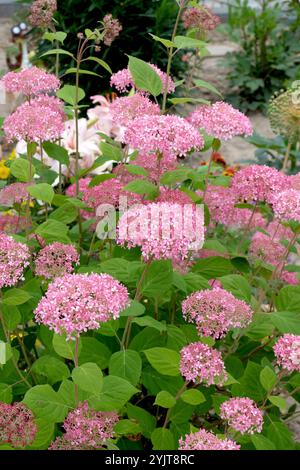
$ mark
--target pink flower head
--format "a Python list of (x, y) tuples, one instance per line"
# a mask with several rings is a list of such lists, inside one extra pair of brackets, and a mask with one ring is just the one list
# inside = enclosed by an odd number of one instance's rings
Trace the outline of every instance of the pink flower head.
[(192, 343), (182, 349), (180, 353), (181, 357), (180, 364), (180, 371), (185, 380), (194, 382), (196, 384), (202, 383), (208, 386), (215, 384), (222, 385), (227, 379), (227, 375), (222, 357), (220, 352), (203, 343), (198, 342), (196, 343)]
[(295, 174), (297, 175), (293, 175), (289, 176), (290, 185), (292, 189), (299, 190), (300, 190), (300, 173)]
[(246, 326), (251, 322), (253, 313), (250, 307), (243, 301), (236, 298), (229, 292), (216, 286), (213, 290), (207, 289), (193, 293), (182, 302), (182, 309), (183, 315), (186, 321), (196, 324), (199, 335), (211, 336), (217, 339), (223, 337), (232, 328), (242, 328)]
[(11, 237), (1, 232), (0, 237), (0, 288), (7, 286), (14, 286), (17, 282), (23, 278), (23, 272), (25, 267), (29, 265), (29, 260), (30, 256), (29, 249), (25, 244), (17, 242)]
[(64, 121), (62, 111), (62, 103), (54, 97), (43, 96), (43, 97), (33, 99), (30, 103), (27, 102), (18, 107), (15, 112), (10, 115), (5, 119), (3, 127), (5, 133), (8, 141), (20, 140), (24, 140), (28, 142), (53, 141), (58, 139), (62, 134), (64, 130)]
[(115, 39), (119, 36), (121, 29), (122, 31), (122, 26), (119, 21), (118, 19), (114, 19), (111, 14), (106, 14), (103, 19), (104, 35), (103, 41), (105, 45), (110, 46)]
[[(87, 189), (92, 179), (93, 178), (87, 177), (83, 178), (82, 177), (79, 181), (79, 193), (84, 193)], [(72, 183), (66, 190), (66, 195), (70, 197), (76, 197), (76, 183)]]
[(268, 225), (266, 229), (266, 230), (270, 235), (272, 239), (277, 241), (284, 240), (291, 240), (293, 237), (293, 233), (291, 229), (282, 225), (279, 221), (275, 220), (272, 220)]
[(113, 121), (118, 125), (126, 127), (130, 125), (133, 120), (138, 117), (142, 117), (144, 115), (160, 115), (160, 109), (158, 105), (154, 103), (147, 97), (141, 94), (137, 93), (131, 96), (116, 98), (112, 103), (110, 107), (111, 112)]
[[(232, 191), (228, 187), (209, 185), (206, 192), (205, 197), (205, 202), (208, 207), (211, 219), (215, 222), (227, 225), (231, 219), (232, 213), (234, 209), (235, 201), (235, 197)], [(199, 192), (199, 195), (203, 194)]]
[(29, 195), (27, 188), (28, 184), (26, 183), (13, 183), (4, 187), (0, 192), (0, 204), (4, 206), (12, 206), (15, 204), (21, 204), (28, 199)]
[(179, 156), (184, 156), (189, 152), (193, 150), (200, 150), (204, 145), (203, 139), (199, 132), (183, 118), (174, 115), (146, 116), (135, 119), (127, 129), (124, 135), (124, 142), (134, 148), (142, 152), (175, 157)]
[[(115, 87), (119, 92), (124, 93), (130, 90), (135, 86), (133, 78), (128, 68), (120, 70), (111, 76), (110, 85)], [(166, 87), (167, 79), (167, 75), (156, 66), (156, 65), (149, 63), (152, 68), (158, 75), (161, 79), (162, 83), (162, 93)], [(168, 82), (168, 93), (173, 93), (175, 90), (175, 86), (174, 82), (170, 76)]]
[(254, 165), (256, 164), (243, 168), (235, 173), (232, 180), (231, 189), (236, 196), (236, 200), (243, 201), (263, 201), (270, 202), (274, 194), (276, 194), (285, 189), (289, 184), (288, 177), (277, 170), (264, 165)]
[(272, 196), (271, 202), (275, 217), (281, 221), (286, 222), (292, 220), (300, 222), (300, 191), (293, 189), (288, 189), (280, 191), (278, 188), (278, 192), (274, 193)]
[(218, 451), (235, 450), (240, 450), (240, 445), (229, 439), (221, 439), (216, 436), (211, 432), (205, 431), (204, 429), (200, 429), (198, 432), (187, 434), (184, 439), (180, 437), (179, 444), (179, 450), (184, 451), (199, 450), (210, 451), (214, 450)]
[(45, 296), (40, 301), (35, 311), (35, 317), (37, 322), (46, 325), (58, 334), (66, 333), (68, 339), (72, 339), (82, 333), (92, 329), (96, 329), (100, 328), (102, 323), (118, 318), (121, 311), (127, 307), (129, 299), (127, 289), (120, 283), (108, 274), (68, 274), (53, 281), (49, 286)]
[(200, 7), (191, 7), (186, 9), (183, 14), (182, 18), (184, 23), (184, 27), (187, 29), (193, 28), (208, 31), (214, 30), (221, 22), (221, 20), (219, 16), (213, 14), (212, 10), (204, 5)]
[(293, 372), (295, 371), (300, 372), (300, 336), (292, 334), (283, 334), (276, 343), (273, 348), (277, 361), (278, 365), (285, 369), (289, 372)]
[(188, 119), (191, 124), (198, 128), (203, 128), (210, 135), (221, 140), (228, 140), (236, 136), (242, 135), (247, 136), (252, 135), (253, 129), (250, 120), (242, 113), (234, 108), (230, 104), (223, 102), (217, 102), (211, 106), (202, 105), (196, 108), (190, 115)]
[(47, 279), (54, 279), (63, 275), (72, 273), (74, 270), (73, 264), (79, 264), (79, 256), (74, 246), (70, 245), (63, 244), (59, 242), (54, 242), (40, 250), (35, 260), (35, 271), (38, 276), (42, 276)]
[(143, 167), (148, 173), (147, 178), (157, 184), (159, 183), (161, 177), (165, 172), (173, 170), (178, 166), (176, 161), (173, 156), (163, 155), (160, 159), (148, 157), (150, 156), (145, 153), (140, 153), (136, 159), (131, 163), (134, 165), (138, 165)]
[(250, 230), (252, 230), (259, 227), (265, 229), (267, 222), (266, 220), (259, 211), (254, 212), (254, 215), (252, 210), (245, 208), (234, 208), (231, 214), (231, 216), (228, 220), (227, 225), (233, 228), (246, 228), (246, 227)]
[(263, 423), (263, 413), (256, 405), (254, 401), (249, 398), (243, 398), (238, 397), (236, 398), (232, 398), (221, 405), (221, 419), (226, 420), (229, 426), (242, 434), (250, 434), (259, 433), (262, 431)]
[(29, 23), (33, 26), (47, 28), (52, 25), (53, 16), (57, 9), (57, 0), (36, 0), (31, 4), (30, 10)]
[(34, 441), (37, 431), (37, 427), (34, 421), (34, 417), (31, 411), (22, 403), (17, 402), (12, 404), (0, 403), (0, 443), (11, 444), (15, 448), (23, 448), (30, 445)]
[(101, 205), (108, 204), (112, 205), (118, 208), (121, 202), (121, 197), (123, 197), (125, 202), (126, 197), (126, 202), (129, 206), (138, 203), (140, 203), (142, 199), (140, 195), (127, 191), (123, 189), (124, 185), (119, 179), (115, 178), (107, 180), (96, 186), (88, 187), (84, 192), (83, 196), (83, 200), (87, 205), (95, 210)]
[(118, 226), (118, 235), (117, 242), (121, 245), (126, 245), (130, 248), (136, 246), (141, 247), (143, 257), (146, 261), (152, 259), (171, 259), (175, 264), (188, 257), (189, 251), (201, 248), (204, 240), (204, 219), (203, 210), (194, 204), (185, 205), (163, 202), (161, 203), (152, 203), (131, 208), (120, 218)]
[(12, 213), (8, 212), (10, 213), (1, 213), (0, 216), (0, 233), (3, 232), (10, 234), (15, 233), (21, 232), (22, 231), (29, 227), (29, 223), (27, 218), (16, 213)]
[(60, 82), (55, 75), (49, 73), (34, 66), (29, 68), (21, 70), (20, 72), (7, 72), (1, 80), (7, 92), (12, 93), (23, 93), (26, 97), (31, 97), (38, 94), (50, 92), (58, 90), (60, 86)]
[(192, 202), (191, 198), (184, 192), (178, 189), (170, 189), (163, 187), (161, 188), (160, 189), (160, 193), (156, 200), (156, 202), (167, 202), (173, 204), (179, 204), (183, 205), (187, 204), (191, 204)]
[(249, 255), (254, 258), (259, 259), (268, 264), (277, 265), (279, 260), (283, 258), (285, 251), (285, 247), (277, 240), (273, 239), (269, 236), (261, 232), (256, 232), (253, 236), (249, 248)]
[(299, 285), (299, 279), (296, 273), (295, 272), (291, 272), (284, 270), (281, 274), (281, 279), (285, 284), (294, 285)]

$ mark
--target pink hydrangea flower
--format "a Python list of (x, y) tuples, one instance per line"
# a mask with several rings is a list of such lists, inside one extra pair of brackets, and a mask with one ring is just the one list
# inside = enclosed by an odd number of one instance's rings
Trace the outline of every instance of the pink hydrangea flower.
[(244, 228), (248, 227), (249, 231), (259, 227), (265, 229), (267, 224), (267, 222), (260, 212), (256, 211), (253, 215), (253, 210), (245, 208), (234, 208), (232, 211), (231, 216), (228, 220), (227, 225), (234, 228)]
[(192, 343), (182, 349), (180, 353), (181, 357), (180, 364), (180, 370), (181, 374), (185, 379), (187, 381), (191, 381), (197, 384), (203, 383), (204, 385), (209, 386), (215, 384), (222, 385), (227, 379), (227, 375), (222, 357), (220, 352), (203, 343), (198, 342), (196, 343)]
[(34, 417), (31, 411), (22, 403), (17, 402), (12, 404), (0, 403), (0, 443), (11, 444), (15, 449), (23, 448), (30, 445), (34, 441), (37, 431), (37, 427), (34, 421)]
[[(92, 179), (91, 177), (84, 177), (86, 178), (81, 178), (79, 181), (79, 193), (84, 193), (87, 189)], [(66, 195), (70, 197), (76, 197), (76, 183), (72, 183), (66, 190)]]
[(300, 372), (300, 336), (292, 334), (283, 334), (276, 343), (273, 348), (277, 361), (278, 365), (285, 369), (289, 372), (293, 372), (295, 371)]
[(178, 166), (176, 161), (173, 156), (163, 155), (162, 159), (152, 158), (146, 154), (140, 153), (134, 161), (132, 161), (132, 164), (142, 166), (148, 173), (147, 178), (156, 184), (158, 184), (163, 173), (168, 171), (175, 170)]
[(281, 273), (281, 277), (280, 277), (283, 282), (290, 285), (299, 285), (299, 279), (296, 273), (294, 272), (290, 272), (285, 270)]
[(289, 176), (290, 185), (291, 189), (300, 190), (300, 173), (295, 174), (297, 175), (293, 175)]
[(35, 269), (36, 275), (41, 276), (47, 279), (54, 279), (63, 275), (72, 273), (74, 270), (74, 264), (79, 264), (79, 256), (74, 246), (70, 245), (63, 244), (59, 242), (54, 242), (40, 250), (35, 259)]
[(294, 220), (300, 223), (300, 191), (293, 189), (288, 189), (281, 191), (278, 187), (278, 192), (274, 193), (271, 200), (272, 207), (276, 218), (282, 221), (289, 222), (287, 221)]
[(293, 234), (292, 230), (288, 227), (283, 226), (280, 222), (281, 221), (274, 220), (270, 222), (266, 228), (266, 230), (270, 235), (272, 239), (277, 241), (284, 240), (290, 240), (293, 238)]
[[(120, 70), (111, 76), (110, 85), (115, 87), (119, 92), (124, 93), (130, 91), (135, 86), (134, 81), (130, 72), (128, 68)], [(162, 90), (163, 92), (166, 86), (167, 75), (156, 66), (156, 65), (149, 63), (153, 70), (158, 74), (161, 79), (162, 83)], [(168, 93), (173, 93), (175, 90), (175, 86), (174, 82), (170, 76), (168, 82)]]
[(198, 128), (204, 128), (207, 133), (221, 140), (228, 140), (236, 136), (242, 135), (247, 136), (252, 135), (253, 131), (252, 125), (249, 119), (242, 113), (227, 103), (223, 102), (217, 102), (211, 106), (202, 105), (198, 107), (189, 115), (188, 119), (191, 124)]
[(118, 318), (121, 311), (127, 307), (129, 300), (127, 289), (120, 283), (108, 274), (69, 274), (57, 279), (50, 284), (45, 296), (40, 301), (35, 311), (35, 318), (37, 322), (46, 325), (57, 334), (61, 334), (66, 333), (68, 339), (72, 339), (91, 329), (96, 329), (100, 328), (102, 323)]
[(118, 209), (121, 202), (121, 197), (126, 198), (126, 203), (130, 206), (137, 203), (141, 203), (142, 199), (140, 195), (127, 191), (123, 189), (124, 183), (115, 177), (114, 179), (109, 179), (96, 186), (89, 187), (84, 191), (83, 196), (83, 200), (87, 205), (95, 210), (102, 204), (109, 204), (114, 206)]
[(30, 15), (28, 19), (30, 24), (33, 26), (47, 28), (52, 25), (53, 16), (57, 9), (57, 0), (35, 0), (32, 4), (30, 8)]
[(1, 80), (7, 92), (12, 93), (23, 93), (25, 96), (30, 97), (43, 93), (50, 92), (58, 90), (60, 86), (60, 82), (55, 75), (49, 73), (34, 66), (29, 68), (21, 70), (20, 72), (7, 72)]
[(285, 251), (285, 247), (277, 240), (273, 239), (269, 236), (261, 232), (256, 232), (253, 236), (249, 248), (249, 255), (254, 258), (259, 259), (268, 264), (277, 265), (279, 260), (283, 258)]
[(19, 183), (13, 183), (6, 186), (0, 191), (0, 204), (4, 206), (12, 206), (15, 204), (21, 204), (28, 199), (29, 195), (27, 188), (28, 184), (26, 183), (21, 183), (17, 182)]
[(120, 218), (118, 226), (118, 234), (117, 243), (131, 247), (137, 246), (141, 247), (143, 257), (146, 261), (152, 259), (170, 259), (176, 264), (187, 257), (189, 251), (201, 248), (204, 240), (204, 217), (203, 212), (200, 208), (193, 204), (186, 205), (163, 202), (164, 203), (152, 203), (131, 208)]
[(289, 181), (287, 176), (275, 169), (264, 165), (254, 165), (256, 164), (243, 168), (235, 173), (232, 180), (231, 189), (236, 196), (237, 200), (250, 202), (255, 201), (270, 202), (274, 194), (276, 194), (285, 189), (289, 186)]
[(220, 415), (223, 420), (227, 421), (229, 426), (242, 434), (250, 434), (259, 433), (262, 431), (263, 423), (263, 413), (256, 405), (254, 401), (249, 398), (238, 397), (236, 398), (232, 398), (221, 405), (221, 411)]
[(62, 134), (64, 130), (64, 121), (62, 109), (62, 103), (54, 97), (43, 96), (43, 97), (33, 99), (30, 103), (27, 102), (18, 107), (15, 112), (8, 116), (4, 121), (3, 128), (8, 141), (23, 140), (30, 142), (53, 141), (58, 139)]
[(113, 121), (118, 125), (128, 127), (135, 118), (144, 116), (145, 115), (160, 115), (160, 109), (158, 105), (154, 103), (147, 97), (141, 94), (137, 93), (131, 96), (116, 98), (112, 103), (110, 107), (111, 112)]
[(215, 29), (221, 22), (220, 16), (214, 15), (211, 9), (206, 6), (202, 6), (198, 7), (193, 7), (187, 8), (184, 12), (182, 17), (184, 25), (186, 29), (194, 28), (206, 31), (210, 31)]
[(221, 439), (216, 436), (211, 432), (206, 431), (203, 429), (201, 429), (197, 432), (186, 435), (184, 439), (180, 437), (179, 444), (179, 450), (184, 451), (198, 450), (208, 451), (212, 451), (240, 450), (240, 445), (229, 439)]
[(193, 293), (182, 302), (182, 307), (183, 317), (190, 323), (196, 324), (199, 335), (211, 336), (217, 339), (223, 337), (231, 328), (242, 328), (246, 326), (251, 322), (253, 313), (250, 307), (243, 301), (236, 298), (229, 292), (216, 286), (213, 290), (207, 289)]
[(199, 132), (183, 118), (174, 115), (146, 116), (135, 119), (130, 127), (126, 131), (123, 139), (125, 143), (142, 152), (176, 157), (185, 155), (192, 150), (200, 150), (204, 145), (203, 139)]
[(0, 288), (7, 286), (14, 286), (17, 282), (23, 278), (23, 272), (25, 267), (29, 265), (29, 260), (30, 256), (29, 249), (25, 244), (17, 242), (11, 237), (3, 233), (0, 236)]
[(191, 204), (192, 202), (191, 198), (184, 192), (178, 189), (170, 189), (163, 187), (161, 188), (160, 189), (160, 193), (158, 197), (156, 198), (156, 202), (167, 202), (173, 204), (180, 204), (184, 205), (187, 204)]
[(29, 227), (29, 222), (27, 218), (16, 213), (12, 213), (8, 212), (10, 213), (4, 213), (0, 214), (0, 233), (3, 232), (8, 233), (6, 234), (11, 234), (20, 232), (26, 229), (26, 227)]

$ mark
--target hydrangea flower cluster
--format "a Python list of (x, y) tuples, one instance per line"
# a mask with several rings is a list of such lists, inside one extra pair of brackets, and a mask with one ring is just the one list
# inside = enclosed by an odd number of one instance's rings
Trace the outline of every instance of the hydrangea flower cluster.
[(49, 286), (45, 296), (40, 301), (35, 311), (35, 320), (39, 323), (46, 325), (57, 334), (61, 334), (65, 333), (68, 339), (73, 339), (82, 333), (92, 329), (96, 329), (100, 328), (102, 323), (118, 318), (121, 311), (127, 307), (129, 300), (127, 289), (119, 282), (109, 275), (105, 274), (68, 274), (53, 281)]
[[(135, 87), (134, 81), (132, 76), (128, 68), (120, 70), (111, 76), (110, 85), (115, 87), (120, 93), (125, 93), (129, 91)], [(161, 79), (162, 83), (162, 90), (164, 90), (166, 86), (167, 76), (164, 72), (159, 69), (156, 65), (149, 63), (152, 68), (158, 75)], [(175, 86), (174, 82), (170, 76), (168, 82), (168, 93), (173, 93), (175, 90)]]
[(24, 244), (16, 241), (11, 237), (3, 233), (0, 236), (0, 288), (7, 286), (14, 286), (18, 281), (22, 279), (24, 268), (29, 265), (29, 261), (30, 255), (29, 248)]
[(131, 126), (126, 131), (122, 140), (133, 148), (145, 153), (153, 153), (159, 155), (173, 156), (175, 158), (178, 156), (184, 156), (192, 150), (200, 150), (204, 145), (203, 138), (197, 130), (183, 118), (173, 115), (148, 116), (146, 115), (133, 120)]
[(271, 203), (276, 218), (283, 222), (287, 222), (291, 220), (295, 221), (300, 222), (300, 191), (293, 189), (287, 189), (280, 192), (280, 188), (278, 193), (272, 195)]
[(83, 195), (83, 200), (87, 205), (95, 210), (102, 204), (110, 204), (118, 208), (120, 204), (120, 199), (122, 196), (127, 199), (127, 204), (130, 206), (137, 203), (141, 203), (142, 199), (138, 194), (132, 193), (123, 189), (124, 183), (117, 178), (107, 180), (96, 186), (90, 187), (84, 190)]
[(249, 255), (254, 258), (260, 259), (267, 264), (276, 265), (278, 264), (278, 260), (284, 256), (285, 251), (285, 247), (277, 240), (272, 238), (268, 235), (261, 232), (256, 232), (253, 236), (249, 248)]
[(131, 208), (123, 214), (119, 221), (117, 242), (121, 245), (126, 245), (130, 248), (136, 246), (140, 246), (142, 251), (143, 258), (147, 261), (151, 259), (171, 259), (175, 264), (186, 258), (190, 250), (201, 249), (204, 239), (204, 218), (203, 211), (194, 204), (185, 205), (162, 202), (158, 202)]
[(233, 398), (221, 404), (221, 411), (220, 415), (222, 419), (227, 421), (229, 426), (242, 434), (250, 434), (259, 433), (262, 431), (263, 423), (263, 413), (256, 405), (254, 401), (249, 398), (237, 397), (238, 398)]
[(290, 372), (294, 372), (295, 371), (300, 372), (300, 336), (292, 334), (284, 334), (276, 343), (273, 348), (278, 364), (284, 369)]
[(32, 97), (39, 94), (44, 93), (50, 92), (58, 90), (60, 86), (60, 82), (55, 75), (49, 73), (40, 69), (40, 68), (34, 66), (29, 68), (24, 69), (19, 72), (9, 72), (3, 76), (1, 80), (7, 92), (12, 93), (21, 93), (28, 97)]
[(187, 204), (191, 204), (192, 202), (189, 196), (184, 192), (180, 190), (176, 189), (170, 189), (163, 187), (161, 188), (160, 189), (160, 193), (158, 197), (156, 198), (156, 202), (161, 202), (159, 203), (165, 202), (173, 204), (179, 204), (183, 205)]
[(264, 165), (254, 165), (256, 164), (243, 168), (235, 173), (232, 180), (231, 189), (235, 193), (237, 200), (250, 202), (252, 201), (259, 202), (270, 202), (275, 194), (288, 188), (290, 184), (288, 177), (282, 173), (275, 169)]
[(241, 328), (246, 326), (251, 322), (253, 313), (250, 307), (243, 301), (236, 298), (229, 292), (216, 286), (213, 290), (207, 289), (193, 293), (182, 302), (182, 310), (184, 318), (189, 322), (196, 324), (199, 335), (207, 336), (211, 336), (216, 339), (223, 337), (232, 328)]
[(52, 444), (49, 450), (75, 450), (102, 449), (106, 442), (114, 436), (114, 425), (118, 422), (119, 418), (115, 412), (100, 412), (90, 409), (87, 401), (79, 404), (77, 408), (69, 413), (63, 425), (65, 432), (62, 438), (58, 437)]
[(211, 432), (209, 432), (201, 428), (198, 432), (187, 434), (184, 439), (180, 437), (179, 444), (179, 450), (187, 451), (192, 450), (200, 450), (209, 451), (214, 450), (218, 451), (233, 450), (240, 450), (240, 445), (229, 439), (221, 439), (216, 436)]
[(135, 93), (134, 95), (125, 97), (116, 98), (111, 104), (110, 109), (112, 116), (113, 121), (119, 125), (126, 127), (132, 123), (133, 119), (147, 115), (160, 115), (160, 110), (159, 106), (151, 101), (148, 97), (143, 95), (139, 93)]
[(291, 272), (284, 270), (281, 274), (280, 278), (285, 284), (294, 285), (299, 285), (299, 278), (298, 278), (296, 273), (295, 272)]
[(266, 220), (261, 213), (257, 211), (253, 214), (253, 210), (245, 208), (234, 208), (232, 211), (231, 216), (228, 221), (227, 226), (235, 228), (246, 228), (246, 227), (250, 230), (254, 229), (259, 227), (265, 229), (267, 224)]
[(189, 115), (188, 119), (191, 124), (198, 128), (204, 128), (207, 133), (221, 140), (229, 140), (235, 136), (242, 135), (247, 136), (252, 135), (253, 129), (250, 120), (242, 113), (227, 103), (223, 102), (217, 102), (211, 106), (202, 105), (198, 107)]
[(35, 271), (38, 276), (42, 276), (47, 279), (54, 279), (63, 275), (72, 273), (74, 270), (74, 264), (79, 264), (79, 256), (74, 246), (70, 245), (63, 244), (59, 242), (55, 242), (41, 249), (35, 259)]
[(34, 417), (31, 411), (22, 403), (17, 402), (12, 404), (0, 403), (0, 443), (4, 443), (11, 444), (15, 449), (23, 448), (30, 445), (34, 441), (37, 431), (37, 427), (34, 421)]
[(103, 19), (104, 35), (103, 41), (105, 45), (110, 46), (115, 39), (119, 36), (120, 32), (123, 28), (118, 19), (114, 19), (111, 14), (106, 14)]
[(156, 184), (158, 184), (163, 173), (167, 171), (175, 170), (178, 165), (173, 156), (163, 155), (161, 159), (153, 158), (149, 158), (149, 155), (145, 153), (139, 153), (138, 157), (131, 163), (134, 165), (138, 165), (143, 167), (148, 173), (147, 178)]
[(32, 26), (45, 28), (49, 27), (52, 23), (53, 16), (57, 9), (57, 0), (35, 0), (32, 4), (30, 8), (29, 22)]
[(215, 384), (222, 385), (227, 379), (227, 375), (222, 357), (220, 352), (203, 343), (198, 342), (196, 343), (192, 343), (182, 349), (180, 353), (181, 357), (180, 362), (180, 371), (185, 380), (194, 382), (196, 384), (200, 384), (202, 383), (207, 386)]
[(218, 16), (213, 13), (211, 9), (206, 6), (199, 7), (195, 7), (187, 8), (184, 12), (182, 17), (185, 29), (193, 28), (202, 30), (207, 31), (213, 30), (220, 24), (221, 20)]
[(4, 206), (12, 206), (15, 204), (21, 204), (28, 199), (29, 195), (27, 188), (28, 184), (27, 183), (23, 183), (17, 182), (19, 183), (13, 183), (6, 186), (0, 191), (0, 204)]
[[(79, 193), (84, 193), (87, 189), (92, 179), (91, 177), (84, 177), (86, 178), (81, 178), (79, 181)], [(72, 183), (66, 190), (66, 195), (70, 197), (76, 197), (76, 183)]]
[(0, 214), (0, 232), (4, 232), (9, 234), (16, 233), (20, 232), (24, 230), (29, 226), (27, 218), (11, 211), (7, 212), (9, 213), (4, 213)]

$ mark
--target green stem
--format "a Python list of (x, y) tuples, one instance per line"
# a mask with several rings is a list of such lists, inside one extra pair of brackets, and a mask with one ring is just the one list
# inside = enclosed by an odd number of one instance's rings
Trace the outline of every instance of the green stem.
[[(182, 394), (186, 389), (189, 383), (187, 380), (178, 392), (175, 398), (176, 402), (179, 399)], [(163, 426), (164, 430), (166, 428), (168, 424), (170, 419), (170, 415), (172, 408), (169, 408), (167, 412)]]
[[(74, 365), (76, 369), (78, 366), (79, 345), (79, 336), (77, 336), (75, 342), (74, 360)], [(79, 385), (75, 384), (74, 393), (75, 405), (77, 408), (78, 404), (78, 386)]]
[(291, 147), (291, 142), (289, 142), (287, 146), (287, 148), (284, 159), (282, 169), (283, 172), (286, 172), (287, 168), (290, 155)]

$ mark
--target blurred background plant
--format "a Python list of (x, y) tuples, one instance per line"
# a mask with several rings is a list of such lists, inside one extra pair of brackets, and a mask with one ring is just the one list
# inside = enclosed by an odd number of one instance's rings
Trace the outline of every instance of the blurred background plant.
[(224, 27), (232, 40), (236, 41), (240, 47), (240, 51), (226, 54), (226, 64), (229, 68), (230, 93), (225, 98), (233, 104), (244, 111), (251, 110), (261, 110), (266, 111), (266, 104), (274, 92), (283, 86), (287, 86), (294, 80), (300, 77), (299, 65), (300, 61), (299, 45), (300, 33), (300, 4), (298, 0), (281, 1), (267, 0), (259, 0), (254, 3), (247, 0), (229, 0), (228, 5), (228, 23)]

